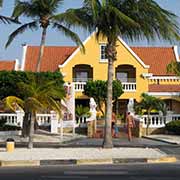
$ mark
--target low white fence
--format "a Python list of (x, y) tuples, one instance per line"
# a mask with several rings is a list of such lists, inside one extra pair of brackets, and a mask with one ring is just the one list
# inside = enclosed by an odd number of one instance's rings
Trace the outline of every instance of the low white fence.
[[(53, 133), (58, 133), (58, 128), (63, 127), (61, 128), (72, 127), (74, 130), (74, 128), (78, 126), (78, 125), (75, 120), (68, 120), (64, 121), (58, 118), (57, 114), (56, 113), (52, 111), (50, 114), (37, 114), (36, 117), (37, 122), (39, 126), (50, 126), (51, 128), (50, 132)], [(0, 113), (0, 121), (4, 119), (8, 125), (17, 126), (22, 127), (23, 126), (23, 122), (24, 114), (25, 113), (17, 111), (16, 113)]]
[(87, 116), (83, 116), (79, 117), (76, 117), (76, 124), (80, 127), (87, 127)]
[[(87, 117), (85, 116), (78, 118), (75, 120), (67, 120), (67, 121), (59, 119), (55, 112), (50, 113), (52, 114), (37, 114), (37, 119), (38, 125), (43, 126), (51, 126), (51, 131), (52, 133), (56, 133), (58, 132), (58, 128), (62, 127), (63, 128), (68, 127), (72, 127), (74, 128), (78, 126), (82, 127), (86, 127), (87, 125)], [(166, 116), (154, 115), (150, 115), (149, 123), (149, 127), (152, 128), (160, 128), (165, 126), (165, 124), (171, 121), (180, 120), (180, 114), (171, 114)], [(11, 125), (20, 126), (21, 128), (23, 124), (23, 120), (24, 114), (25, 113), (17, 111), (17, 113), (0, 113), (0, 120), (4, 119), (6, 120), (6, 124)], [(144, 116), (137, 116), (137, 119), (141, 121), (143, 124), (143, 128), (147, 127), (148, 121), (148, 116), (146, 115), (142, 115)]]
[(149, 122), (148, 121), (148, 115), (138, 116), (138, 118), (143, 124), (144, 129), (146, 127), (147, 127), (148, 122), (149, 124), (150, 129), (151, 128), (158, 128), (165, 127), (166, 123), (167, 123), (171, 121), (180, 120), (180, 114), (173, 114), (171, 115), (164, 116), (156, 115), (150, 115), (149, 118)]

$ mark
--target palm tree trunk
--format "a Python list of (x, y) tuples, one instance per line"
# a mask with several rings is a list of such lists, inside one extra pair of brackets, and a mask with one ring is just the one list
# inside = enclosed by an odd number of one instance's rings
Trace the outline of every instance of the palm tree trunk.
[(105, 130), (103, 146), (105, 148), (111, 148), (113, 147), (112, 138), (111, 127), (112, 111), (112, 89), (113, 73), (113, 62), (114, 61), (110, 60), (108, 62), (108, 79), (107, 100), (107, 109), (105, 121)]
[(114, 61), (116, 56), (115, 43), (109, 42), (108, 43), (107, 48), (108, 66), (108, 77), (107, 94), (107, 109), (105, 121), (105, 131), (103, 144), (103, 148), (112, 148), (113, 146), (112, 137), (111, 128), (112, 110), (112, 86), (114, 71)]
[(28, 136), (29, 132), (29, 112), (25, 111), (25, 113), (23, 121), (23, 126), (22, 133), (22, 137), (26, 138)]
[(151, 109), (150, 111), (148, 110), (147, 125), (146, 130), (146, 135), (148, 136), (149, 135), (149, 131), (150, 119), (150, 115)]
[(31, 113), (30, 124), (29, 137), (28, 148), (31, 149), (33, 148), (33, 142), (34, 128), (34, 124), (36, 117), (36, 116), (35, 112), (33, 112)]
[(36, 66), (36, 72), (40, 72), (41, 62), (44, 51), (45, 44), (46, 34), (47, 28), (43, 28), (42, 34), (40, 47), (39, 52), (38, 58)]

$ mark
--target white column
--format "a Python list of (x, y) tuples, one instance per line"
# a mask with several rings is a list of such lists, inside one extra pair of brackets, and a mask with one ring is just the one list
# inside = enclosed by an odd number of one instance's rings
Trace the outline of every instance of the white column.
[(51, 118), (50, 122), (51, 126), (51, 133), (58, 133), (58, 119), (57, 115), (55, 111), (51, 111), (50, 114), (51, 112)]
[(19, 110), (16, 111), (17, 118), (17, 122), (20, 127), (23, 127), (23, 122), (24, 112)]

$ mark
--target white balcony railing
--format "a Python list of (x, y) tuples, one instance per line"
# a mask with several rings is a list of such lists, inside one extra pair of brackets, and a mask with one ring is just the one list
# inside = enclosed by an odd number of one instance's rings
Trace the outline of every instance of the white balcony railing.
[(84, 91), (84, 87), (86, 84), (86, 82), (74, 82), (74, 88), (76, 92), (80, 92)]
[(132, 92), (136, 91), (136, 83), (132, 82), (122, 82), (122, 86), (124, 91), (127, 92)]
[[(136, 83), (128, 82), (123, 82), (122, 85), (124, 91), (127, 92), (132, 92), (136, 91)], [(86, 82), (74, 82), (74, 88), (76, 92), (80, 92), (84, 91), (84, 87), (86, 84)]]

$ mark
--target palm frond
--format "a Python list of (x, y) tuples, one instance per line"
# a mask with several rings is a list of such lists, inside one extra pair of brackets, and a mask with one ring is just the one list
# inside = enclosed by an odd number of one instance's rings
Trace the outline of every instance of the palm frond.
[(75, 33), (68, 28), (67, 28), (64, 26), (60, 24), (56, 23), (55, 24), (54, 22), (53, 27), (57, 29), (63, 33), (65, 34), (65, 36), (69, 37), (71, 39), (79, 46), (83, 53), (84, 51), (85, 53), (85, 49), (84, 46), (82, 42), (76, 33)]
[(16, 106), (23, 108), (24, 106), (24, 101), (21, 99), (17, 97), (13, 96), (9, 96), (7, 97), (2, 101), (4, 101), (6, 106), (11, 109), (11, 110), (16, 111)]
[(34, 111), (43, 110), (43, 106), (44, 107), (43, 103), (42, 103), (37, 99), (34, 97), (28, 97), (25, 101), (26, 109), (27, 107), (30, 111), (30, 112)]
[(66, 12), (58, 14), (55, 15), (50, 18), (51, 20), (57, 22), (59, 24), (63, 23), (65, 25), (68, 27), (76, 26), (86, 28), (84, 29), (90, 30), (89, 27), (89, 23), (93, 22), (89, 19), (92, 18), (85, 13), (87, 11), (83, 8), (79, 8), (81, 9), (68, 9)]
[(28, 29), (35, 30), (39, 27), (38, 26), (37, 21), (34, 21), (23, 25), (18, 28), (12, 33), (9, 35), (8, 40), (5, 46), (7, 48), (11, 43), (14, 39), (16, 36), (17, 38), (17, 35), (21, 34), (26, 30)]
[(18, 17), (21, 16), (22, 14), (26, 14), (31, 8), (31, 3), (26, 1), (23, 1), (23, 2), (19, 0), (16, 0), (15, 2), (15, 6), (13, 11), (12, 16), (13, 17), (16, 19), (20, 18)]
[(21, 23), (16, 20), (12, 18), (6, 16), (0, 15), (0, 21), (4, 23), (5, 24), (16, 23), (14, 24), (19, 24)]

